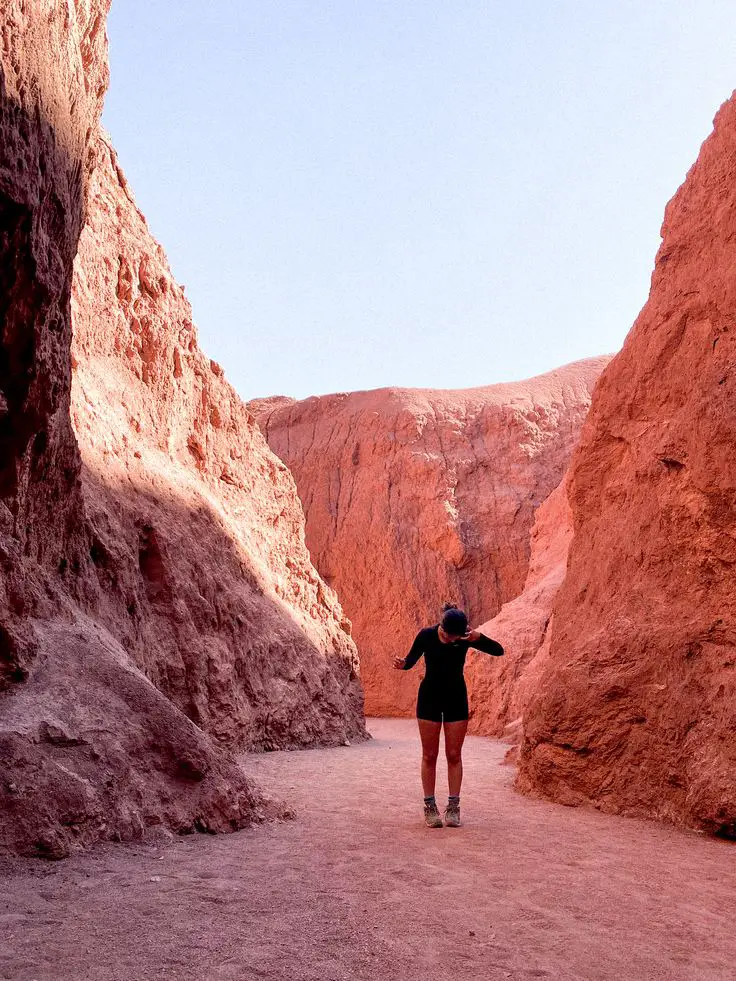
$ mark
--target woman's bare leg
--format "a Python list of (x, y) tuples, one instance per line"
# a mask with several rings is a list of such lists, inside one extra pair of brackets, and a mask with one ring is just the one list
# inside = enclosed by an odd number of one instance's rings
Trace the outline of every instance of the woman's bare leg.
[(435, 795), (436, 767), (439, 750), (440, 734), (442, 727), (442, 723), (419, 719), (418, 723), (422, 746), (421, 776), (424, 796), (429, 797)]
[(463, 773), (462, 760), (462, 749), (468, 726), (468, 720), (463, 721), (444, 723), (445, 749), (448, 767), (448, 783), (450, 796), (459, 796), (461, 787)]

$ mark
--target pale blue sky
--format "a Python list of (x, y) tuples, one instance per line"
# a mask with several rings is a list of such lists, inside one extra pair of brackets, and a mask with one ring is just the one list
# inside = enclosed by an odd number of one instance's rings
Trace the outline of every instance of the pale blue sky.
[(114, 0), (109, 20), (112, 77), (104, 117), (140, 205), (192, 302), (202, 344), (245, 398), (274, 394), (305, 395), (390, 385), (460, 387), (528, 377), (576, 359), (617, 350), (646, 297), (663, 211), (710, 131), (713, 114), (736, 85), (734, 5), (716, 0), (558, 0), (331, 0)]

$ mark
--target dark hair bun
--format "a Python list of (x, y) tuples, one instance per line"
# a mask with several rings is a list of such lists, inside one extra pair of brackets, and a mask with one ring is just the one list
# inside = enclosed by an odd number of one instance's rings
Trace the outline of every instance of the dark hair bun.
[(444, 631), (448, 634), (455, 637), (463, 636), (468, 631), (468, 621), (465, 613), (457, 608), (452, 607), (444, 611), (441, 624)]
[(446, 602), (442, 608), (442, 612), (444, 613), (450, 610), (454, 609), (458, 609), (457, 604), (450, 602)]

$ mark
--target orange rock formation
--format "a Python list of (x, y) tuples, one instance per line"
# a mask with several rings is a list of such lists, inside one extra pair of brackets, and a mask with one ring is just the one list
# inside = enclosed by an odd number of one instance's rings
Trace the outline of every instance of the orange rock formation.
[[(261, 802), (221, 745), (268, 747), (339, 741), (363, 734), (355, 649), (346, 634), (338, 602), (310, 566), (295, 486), (216, 367), (198, 351), (188, 306), (171, 278), (161, 250), (149, 237), (108, 144), (98, 138), (98, 118), (107, 78), (104, 0), (62, 5), (46, 0), (0, 0), (4, 43), (0, 56), (0, 322), (0, 813), (0, 849), (58, 856), (99, 838), (130, 838), (159, 823), (177, 830), (237, 828), (262, 812)], [(89, 191), (90, 208), (74, 279), (76, 377), (72, 404), (72, 272)]]
[(667, 207), (650, 295), (621, 352), (602, 375), (571, 471), (569, 492), (575, 527), (567, 575), (556, 602), (550, 655), (527, 713), (519, 786), (570, 804), (590, 802), (605, 810), (652, 816), (726, 835), (736, 835), (736, 599), (733, 571), (736, 566), (736, 276), (736, 97), (719, 111), (713, 129), (687, 179)]
[(315, 566), (339, 594), (360, 652), (368, 715), (412, 715), (421, 670), (399, 675), (391, 666), (393, 655), (406, 652), (418, 628), (436, 622), (443, 601), (462, 603), (475, 623), (486, 620), (523, 589), (529, 561), (529, 539), (536, 508), (560, 482), (589, 406), (593, 386), (608, 358), (580, 362), (525, 382), (454, 391), (390, 389), (312, 398), (298, 402), (280, 397), (250, 403), (271, 446), (294, 473), (307, 520), (307, 541)]

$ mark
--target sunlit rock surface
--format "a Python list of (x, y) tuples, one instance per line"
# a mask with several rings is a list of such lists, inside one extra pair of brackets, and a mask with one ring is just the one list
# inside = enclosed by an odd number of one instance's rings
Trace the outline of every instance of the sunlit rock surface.
[(164, 252), (150, 235), (106, 137), (98, 140), (99, 161), (90, 188), (89, 217), (81, 238), (73, 291), (74, 319), (72, 417), (83, 460), (82, 478), (88, 525), (93, 536), (94, 600), (106, 624), (115, 630), (136, 664), (179, 709), (222, 742), (241, 748), (276, 748), (321, 743), (338, 744), (363, 732), (356, 651), (335, 595), (316, 574), (304, 543), (304, 518), (291, 474), (269, 449), (254, 420), (224, 376), (223, 370), (199, 350), (189, 302), (171, 275)]

